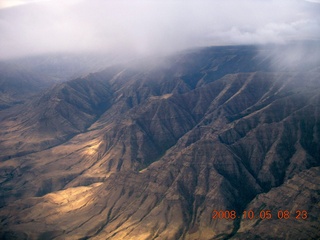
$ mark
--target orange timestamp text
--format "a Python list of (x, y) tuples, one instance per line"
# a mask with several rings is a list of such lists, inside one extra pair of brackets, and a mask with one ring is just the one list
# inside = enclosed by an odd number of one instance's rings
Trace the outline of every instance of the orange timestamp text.
[(213, 210), (212, 213), (212, 219), (225, 219), (229, 220), (240, 219), (247, 219), (251, 220), (256, 219), (268, 219), (266, 220), (273, 219), (295, 219), (300, 220), (298, 219), (306, 220), (308, 217), (308, 212), (305, 210), (296, 210), (295, 212), (291, 212), (288, 210), (279, 210), (275, 211), (267, 210), (262, 210), (258, 212), (254, 212), (253, 210), (246, 210), (239, 214), (234, 210)]

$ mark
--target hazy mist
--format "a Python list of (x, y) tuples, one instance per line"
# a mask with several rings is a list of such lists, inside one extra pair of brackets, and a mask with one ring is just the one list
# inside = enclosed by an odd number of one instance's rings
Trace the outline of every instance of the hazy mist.
[(0, 58), (7, 58), (56, 52), (111, 52), (147, 55), (154, 54), (165, 54), (184, 49), (194, 47), (216, 45), (243, 44), (283, 43), (302, 40), (320, 40), (320, 5), (318, 0), (228, 0), (183, 0), (151, 0), (147, 1), (127, 0), (67, 0), (63, 1), (37, 0), (1, 0), (0, 5)]

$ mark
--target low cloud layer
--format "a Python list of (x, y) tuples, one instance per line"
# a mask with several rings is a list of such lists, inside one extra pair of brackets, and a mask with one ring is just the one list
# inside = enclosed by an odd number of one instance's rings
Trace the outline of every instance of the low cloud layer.
[(96, 51), (115, 52), (147, 55), (152, 54), (162, 54), (193, 47), (213, 45), (281, 43), (302, 40), (320, 40), (320, 5), (318, 0), (218, 0), (214, 1), (206, 0), (147, 0), (67, 0), (63, 1), (37, 0), (2, 0), (0, 6), (0, 57), (4, 58), (55, 52), (85, 52)]

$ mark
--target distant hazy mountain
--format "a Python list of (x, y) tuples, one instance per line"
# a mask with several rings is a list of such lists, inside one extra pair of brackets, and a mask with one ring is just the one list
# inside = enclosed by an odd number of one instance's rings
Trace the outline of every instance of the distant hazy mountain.
[(23, 57), (5, 60), (0, 61), (0, 111), (14, 105), (23, 103), (26, 99), (44, 89), (54, 85), (55, 83), (69, 80), (86, 75), (91, 72), (101, 71), (103, 69), (113, 64), (122, 62), (125, 58), (111, 54), (106, 54), (108, 55), (87, 53), (79, 54), (62, 53), (58, 54), (46, 54), (34, 56)]
[[(284, 66), (283, 56), (275, 56), (270, 47), (262, 48), (250, 46), (228, 46), (197, 49), (161, 59), (148, 59), (109, 67), (104, 70), (55, 85), (23, 103), (3, 111), (0, 123), (0, 203), (0, 236), (4, 239), (315, 239), (320, 237), (319, 219), (320, 213), (320, 73), (316, 63), (312, 62), (300, 67), (296, 65)], [(224, 219), (227, 210), (232, 212), (231, 219)], [(219, 210), (221, 219), (212, 219)]]
[(46, 78), (23, 68), (19, 67), (16, 65), (4, 62), (0, 62), (0, 110), (10, 107), (18, 103), (21, 103), (29, 97), (37, 93), (42, 89), (49, 85), (49, 84)]
[(64, 81), (73, 79), (87, 73), (100, 71), (106, 67), (123, 61), (123, 57), (113, 54), (104, 54), (84, 53), (80, 54), (72, 53), (59, 53), (55, 54), (47, 54), (31, 56), (22, 57), (8, 60), (6, 62), (14, 64), (29, 70), (34, 73), (47, 76), (49, 78), (54, 81)]

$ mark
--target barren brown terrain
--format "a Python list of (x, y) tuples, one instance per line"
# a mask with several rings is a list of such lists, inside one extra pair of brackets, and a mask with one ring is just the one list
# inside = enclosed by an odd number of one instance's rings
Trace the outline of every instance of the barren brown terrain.
[[(198, 49), (155, 61), (148, 60), (109, 67), (104, 70), (58, 84), (41, 91), (19, 104), (12, 105), (0, 111), (0, 239), (11, 239), (195, 239), (320, 239), (320, 71), (317, 65), (300, 68), (283, 68), (264, 50), (248, 46), (229, 46)], [(212, 218), (214, 211), (236, 211), (235, 219)], [(279, 210), (290, 212), (289, 219), (279, 219)], [(271, 211), (271, 220), (260, 216), (261, 211)], [(253, 219), (245, 218), (242, 213), (252, 211), (256, 214)], [(297, 217), (297, 210), (307, 212), (307, 217)]]

